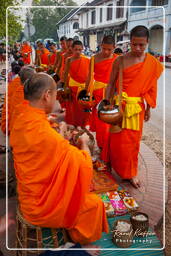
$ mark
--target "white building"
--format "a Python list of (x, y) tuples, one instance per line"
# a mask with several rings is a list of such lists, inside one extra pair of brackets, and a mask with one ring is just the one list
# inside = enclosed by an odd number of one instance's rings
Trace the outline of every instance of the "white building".
[(58, 27), (57, 32), (59, 39), (63, 36), (67, 36), (65, 37), (70, 38), (79, 39), (79, 34), (77, 32), (79, 28), (79, 24), (78, 21), (79, 21), (77, 13), (79, 9), (80, 8), (76, 8), (74, 9), (73, 9), (58, 22), (57, 25)]
[(116, 42), (121, 40), (128, 39), (127, 26), (127, 8), (119, 8), (119, 6), (127, 6), (129, 0), (95, 0), (90, 3), (85, 4), (87, 7), (94, 6), (98, 7), (86, 8), (82, 8), (78, 11), (79, 21), (79, 26), (80, 26), (79, 30), (80, 36), (85, 46), (89, 46), (94, 52), (96, 48), (100, 43), (104, 35), (110, 34), (114, 36)]
[[(130, 1), (130, 6), (145, 6), (141, 8), (134, 7), (136, 8), (129, 8), (128, 17), (128, 31), (130, 32), (131, 29), (138, 25), (143, 25), (147, 27), (150, 31), (149, 51), (156, 54), (162, 54), (164, 39), (163, 37), (165, 33), (166, 51), (166, 55), (171, 54), (171, 0), (134, 0)], [(156, 7), (158, 6), (163, 6), (163, 7)]]

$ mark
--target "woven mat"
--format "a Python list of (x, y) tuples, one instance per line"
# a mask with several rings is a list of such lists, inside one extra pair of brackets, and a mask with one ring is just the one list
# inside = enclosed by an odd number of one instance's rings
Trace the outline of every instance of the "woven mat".
[[(147, 250), (143, 250), (144, 249), (152, 248), (155, 249), (159, 249), (162, 247), (159, 240), (158, 239), (155, 235), (150, 235), (146, 238), (140, 238), (136, 237), (134, 240), (136, 241), (132, 244), (132, 246), (125, 250), (102, 250), (100, 255), (103, 256), (116, 256), (114, 255), (121, 256), (137, 256), (153, 256), (151, 255), (160, 256), (164, 256), (164, 253), (161, 251)], [(104, 232), (101, 239), (93, 243), (95, 245), (97, 245), (101, 247), (102, 248), (119, 249), (112, 241), (112, 234), (111, 232), (107, 234), (105, 233)], [(120, 216), (113, 218), (108, 218), (108, 221), (109, 225), (111, 231), (112, 229), (113, 224), (117, 219), (129, 220), (130, 216), (129, 214), (128, 214), (124, 216)], [(128, 249), (132, 248), (131, 249), (135, 248), (135, 249), (134, 251)], [(142, 249), (142, 250), (138, 251), (136, 249)], [(149, 240), (145, 242), (142, 241), (145, 240)], [(153, 232), (152, 231), (151, 228), (149, 231)]]

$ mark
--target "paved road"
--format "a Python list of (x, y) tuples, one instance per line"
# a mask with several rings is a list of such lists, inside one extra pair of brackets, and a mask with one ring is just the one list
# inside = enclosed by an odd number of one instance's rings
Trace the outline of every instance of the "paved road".
[[(170, 126), (171, 128), (171, 69), (166, 68), (165, 73), (165, 89), (164, 86), (164, 74), (161, 76), (158, 82), (158, 89), (157, 106), (156, 108), (152, 110), (152, 116), (150, 121), (148, 121), (152, 123), (151, 124), (158, 128), (161, 133), (163, 133), (164, 115), (164, 106), (165, 108), (165, 120), (166, 134), (166, 138), (167, 138), (171, 139)], [(165, 102), (164, 99), (164, 90), (165, 92)]]

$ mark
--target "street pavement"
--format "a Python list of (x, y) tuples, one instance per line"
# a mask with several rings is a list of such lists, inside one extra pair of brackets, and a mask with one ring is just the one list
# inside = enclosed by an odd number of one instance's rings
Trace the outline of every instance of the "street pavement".
[(171, 70), (170, 68), (166, 68), (165, 70), (165, 74), (163, 73), (158, 82), (158, 91), (157, 102), (157, 106), (156, 108), (151, 110), (151, 119), (149, 122), (153, 125), (158, 128), (162, 135), (164, 130), (163, 128), (164, 126), (164, 117), (165, 115), (165, 120), (166, 138), (171, 138), (170, 128), (171, 126)]

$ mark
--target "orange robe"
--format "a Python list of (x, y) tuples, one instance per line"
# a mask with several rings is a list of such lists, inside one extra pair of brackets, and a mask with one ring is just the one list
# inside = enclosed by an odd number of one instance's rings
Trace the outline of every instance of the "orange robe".
[[(88, 75), (89, 69), (90, 59), (85, 56), (81, 56), (78, 60), (75, 60), (70, 63), (69, 76), (69, 86), (71, 90), (72, 100), (72, 102), (70, 102), (70, 110), (69, 112), (67, 108), (66, 111), (66, 122), (75, 126), (79, 126), (84, 127), (89, 123), (89, 119), (90, 113), (83, 110), (82, 106), (78, 103), (77, 99), (77, 95), (79, 91), (85, 88), (85, 83)], [(76, 82), (75, 86), (73, 81), (71, 84), (71, 80)], [(82, 84), (80, 88), (77, 84)]]
[(49, 60), (48, 65), (54, 65), (56, 60), (56, 57), (57, 53), (55, 52), (56, 53), (51, 52), (48, 57)]
[[(149, 54), (147, 54), (144, 62), (136, 64), (123, 70), (123, 92), (126, 92), (129, 97), (142, 97), (143, 101), (142, 103), (137, 103), (141, 106), (142, 110), (139, 114), (139, 118), (140, 130), (136, 130), (124, 128), (122, 130), (120, 133), (111, 133), (109, 140), (109, 156), (111, 164), (114, 170), (119, 174), (121, 178), (126, 179), (130, 179), (137, 175), (138, 161), (138, 156), (143, 125), (145, 109), (144, 104), (144, 99), (153, 109), (156, 105), (157, 89), (157, 80), (161, 74), (163, 67), (158, 60)], [(127, 103), (123, 101), (123, 110)], [(117, 89), (118, 87), (118, 80), (117, 82)]]
[(21, 81), (19, 77), (18, 76), (16, 77), (9, 83), (8, 88), (8, 93), (5, 98), (4, 104), (2, 110), (1, 127), (2, 132), (5, 134), (6, 134), (6, 123), (7, 119), (6, 112), (6, 100), (8, 97), (8, 104), (7, 102), (8, 106), (8, 135), (10, 131), (9, 126), (9, 121), (11, 117), (11, 112), (12, 110), (11, 105), (11, 101), (14, 94), (17, 89), (17, 88), (21, 86)]
[[(31, 55), (32, 49), (30, 45), (23, 45), (21, 48), (21, 55), (23, 56), (23, 60), (24, 64), (30, 64), (31, 62)], [(28, 55), (25, 55), (26, 54)]]
[[(19, 115), (20, 111), (15, 111), (18, 105), (20, 105), (24, 100), (24, 88), (23, 84), (20, 84), (16, 89), (16, 90), (11, 98), (10, 105), (10, 111), (9, 126), (9, 130), (11, 131), (13, 124), (18, 115)], [(27, 102), (29, 101), (24, 101)]]
[(13, 150), (14, 160), (14, 164), (17, 180), (17, 184), (18, 198), (23, 216), (26, 220), (35, 225), (56, 228), (62, 227), (68, 229), (70, 235), (73, 241), (85, 244), (100, 239), (102, 232), (108, 232), (108, 227), (104, 205), (100, 198), (96, 195), (89, 192), (92, 175), (92, 163), (89, 154), (85, 151), (80, 150), (73, 146), (52, 128), (47, 120), (46, 115), (43, 110), (31, 107), (30, 105), (26, 105), (22, 112), (15, 121), (11, 132), (10, 141)]
[[(104, 144), (106, 141), (109, 135), (109, 125), (106, 123), (105, 123), (98, 118), (97, 109), (97, 104), (104, 98), (105, 86), (104, 88), (96, 89), (93, 91), (93, 95), (96, 101), (96, 105), (92, 110), (91, 122), (90, 129), (91, 131), (95, 131), (96, 133), (96, 138), (98, 147), (103, 148)], [(112, 67), (114, 60), (118, 57), (115, 53), (112, 58), (106, 60), (100, 61), (102, 62), (95, 63), (94, 68), (94, 80), (100, 82), (101, 82), (107, 85), (108, 81), (109, 82), (111, 70), (112, 70)]]
[(48, 56), (50, 52), (45, 48), (44, 48), (43, 52), (44, 50), (43, 54), (41, 50), (40, 56), (41, 64), (49, 65), (47, 64), (49, 63)]

